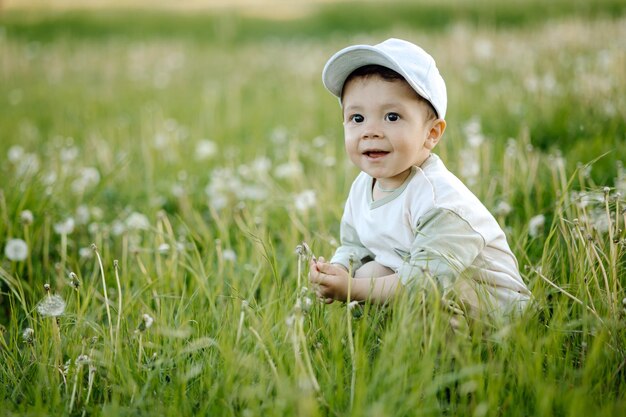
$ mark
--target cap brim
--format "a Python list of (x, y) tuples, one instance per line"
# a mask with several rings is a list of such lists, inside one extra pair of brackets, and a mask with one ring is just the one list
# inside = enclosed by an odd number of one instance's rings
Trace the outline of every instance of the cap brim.
[(420, 87), (413, 84), (410, 78), (394, 59), (375, 47), (368, 45), (355, 45), (343, 49), (338, 52), (329, 59), (324, 68), (322, 73), (322, 77), (324, 85), (332, 94), (340, 98), (341, 96), (344, 84), (347, 78), (354, 70), (367, 65), (380, 65), (391, 69), (403, 76), (412, 87), (417, 89), (418, 94), (428, 99), (428, 95), (423, 92)]

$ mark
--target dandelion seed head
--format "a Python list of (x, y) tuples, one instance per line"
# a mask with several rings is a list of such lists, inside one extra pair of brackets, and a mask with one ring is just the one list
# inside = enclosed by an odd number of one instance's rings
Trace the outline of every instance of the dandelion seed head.
[(529, 235), (534, 238), (535, 237), (539, 236), (540, 233), (543, 229), (545, 222), (545, 217), (542, 213), (531, 218), (529, 222)]
[(18, 145), (14, 145), (9, 148), (7, 155), (9, 161), (13, 163), (18, 163), (22, 158), (25, 154), (24, 148)]
[(80, 258), (87, 259), (91, 258), (93, 254), (93, 252), (91, 248), (87, 247), (81, 247), (79, 250), (79, 254)]
[(69, 277), (70, 281), (70, 285), (75, 289), (77, 290), (80, 286), (80, 281), (77, 276), (74, 272), (70, 272)]
[(34, 222), (34, 218), (33, 213), (29, 210), (23, 210), (20, 214), (20, 219), (22, 223), (26, 225), (30, 225)]
[(55, 232), (60, 235), (67, 235), (71, 234), (74, 230), (75, 222), (73, 218), (69, 217), (61, 222), (55, 223), (53, 227)]
[(129, 230), (145, 230), (149, 229), (150, 225), (148, 218), (144, 214), (137, 212), (132, 212), (127, 218), (125, 223)]
[(512, 209), (512, 207), (505, 201), (500, 201), (495, 208), (495, 214), (499, 216), (506, 216), (511, 213)]
[(81, 354), (76, 358), (75, 363), (76, 366), (80, 366), (88, 364), (92, 361), (91, 360), (89, 356), (84, 354)]
[(76, 212), (76, 222), (83, 225), (89, 223), (90, 217), (90, 212), (89, 208), (85, 205), (81, 205), (77, 207)]
[(50, 292), (51, 287), (50, 286), (48, 283), (45, 283), (43, 286), (43, 287), (46, 292), (46, 293)]
[(277, 178), (281, 179), (285, 179), (297, 177), (302, 175), (303, 169), (302, 164), (296, 160), (292, 162), (288, 162), (277, 166), (275, 170), (274, 169), (274, 174)]
[(316, 200), (316, 196), (314, 191), (310, 189), (302, 191), (294, 196), (294, 203), (296, 210), (300, 212), (304, 212), (313, 207), (314, 207)]
[(64, 312), (66, 304), (62, 297), (58, 295), (52, 295), (44, 297), (37, 305), (37, 310), (40, 315), (47, 317), (56, 317), (61, 316)]
[(153, 325), (154, 319), (148, 314), (143, 314), (142, 319), (146, 329), (148, 329)]
[(302, 305), (303, 311), (308, 312), (310, 311), (313, 305), (313, 302), (311, 298), (309, 297), (305, 297), (304, 296)]
[(195, 152), (195, 158), (200, 161), (206, 160), (212, 158), (217, 154), (218, 148), (217, 144), (209, 139), (204, 139), (199, 141), (196, 145)]
[(23, 261), (27, 258), (28, 254), (28, 245), (24, 240), (20, 239), (9, 239), (6, 243), (4, 252), (6, 257), (7, 258), (12, 261), (19, 262)]
[(162, 254), (165, 254), (169, 252), (170, 250), (170, 245), (166, 243), (163, 243), (158, 246), (157, 251)]
[(293, 327), (293, 326), (295, 322), (295, 316), (292, 314), (285, 319), (285, 323), (289, 328)]

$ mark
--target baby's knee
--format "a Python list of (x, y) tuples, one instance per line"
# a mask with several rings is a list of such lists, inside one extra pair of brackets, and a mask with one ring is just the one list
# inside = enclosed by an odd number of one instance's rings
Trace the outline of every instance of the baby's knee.
[(371, 261), (366, 263), (356, 270), (354, 274), (354, 278), (376, 278), (392, 274), (395, 272), (393, 270), (374, 261)]

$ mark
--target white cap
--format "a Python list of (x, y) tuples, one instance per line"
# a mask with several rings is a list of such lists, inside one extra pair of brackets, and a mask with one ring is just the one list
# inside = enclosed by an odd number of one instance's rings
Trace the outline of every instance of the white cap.
[(445, 83), (438, 70), (434, 59), (420, 47), (407, 41), (392, 38), (376, 45), (356, 45), (345, 48), (333, 55), (325, 65), (322, 76), (324, 86), (334, 95), (340, 98), (346, 78), (355, 70), (366, 65), (380, 65), (392, 69), (401, 75), (419, 95), (431, 103), (436, 111), (439, 118), (444, 119), (447, 107), (447, 95)]

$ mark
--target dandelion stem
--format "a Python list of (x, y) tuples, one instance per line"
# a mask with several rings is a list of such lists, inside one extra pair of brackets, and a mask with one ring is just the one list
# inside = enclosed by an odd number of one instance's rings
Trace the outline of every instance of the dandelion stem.
[(103, 265), (100, 255), (95, 244), (92, 244), (92, 248), (95, 253), (97, 257), (101, 273), (105, 303), (106, 311), (108, 320), (111, 343), (114, 347), (114, 339), (111, 315), (108, 296), (106, 283)]
[(123, 307), (122, 298), (122, 292), (121, 285), (119, 277), (118, 269), (118, 261), (114, 259), (114, 268), (117, 287), (118, 293), (118, 310), (116, 326), (115, 339), (115, 344), (114, 357), (117, 353), (117, 350), (119, 341), (120, 325), (122, 314), (122, 305)]
[(86, 412), (86, 408), (89, 402), (93, 386), (93, 384), (95, 377), (95, 367), (91, 364), (89, 368), (88, 385), (88, 390), (87, 395), (83, 409), (82, 417), (85, 417)]

